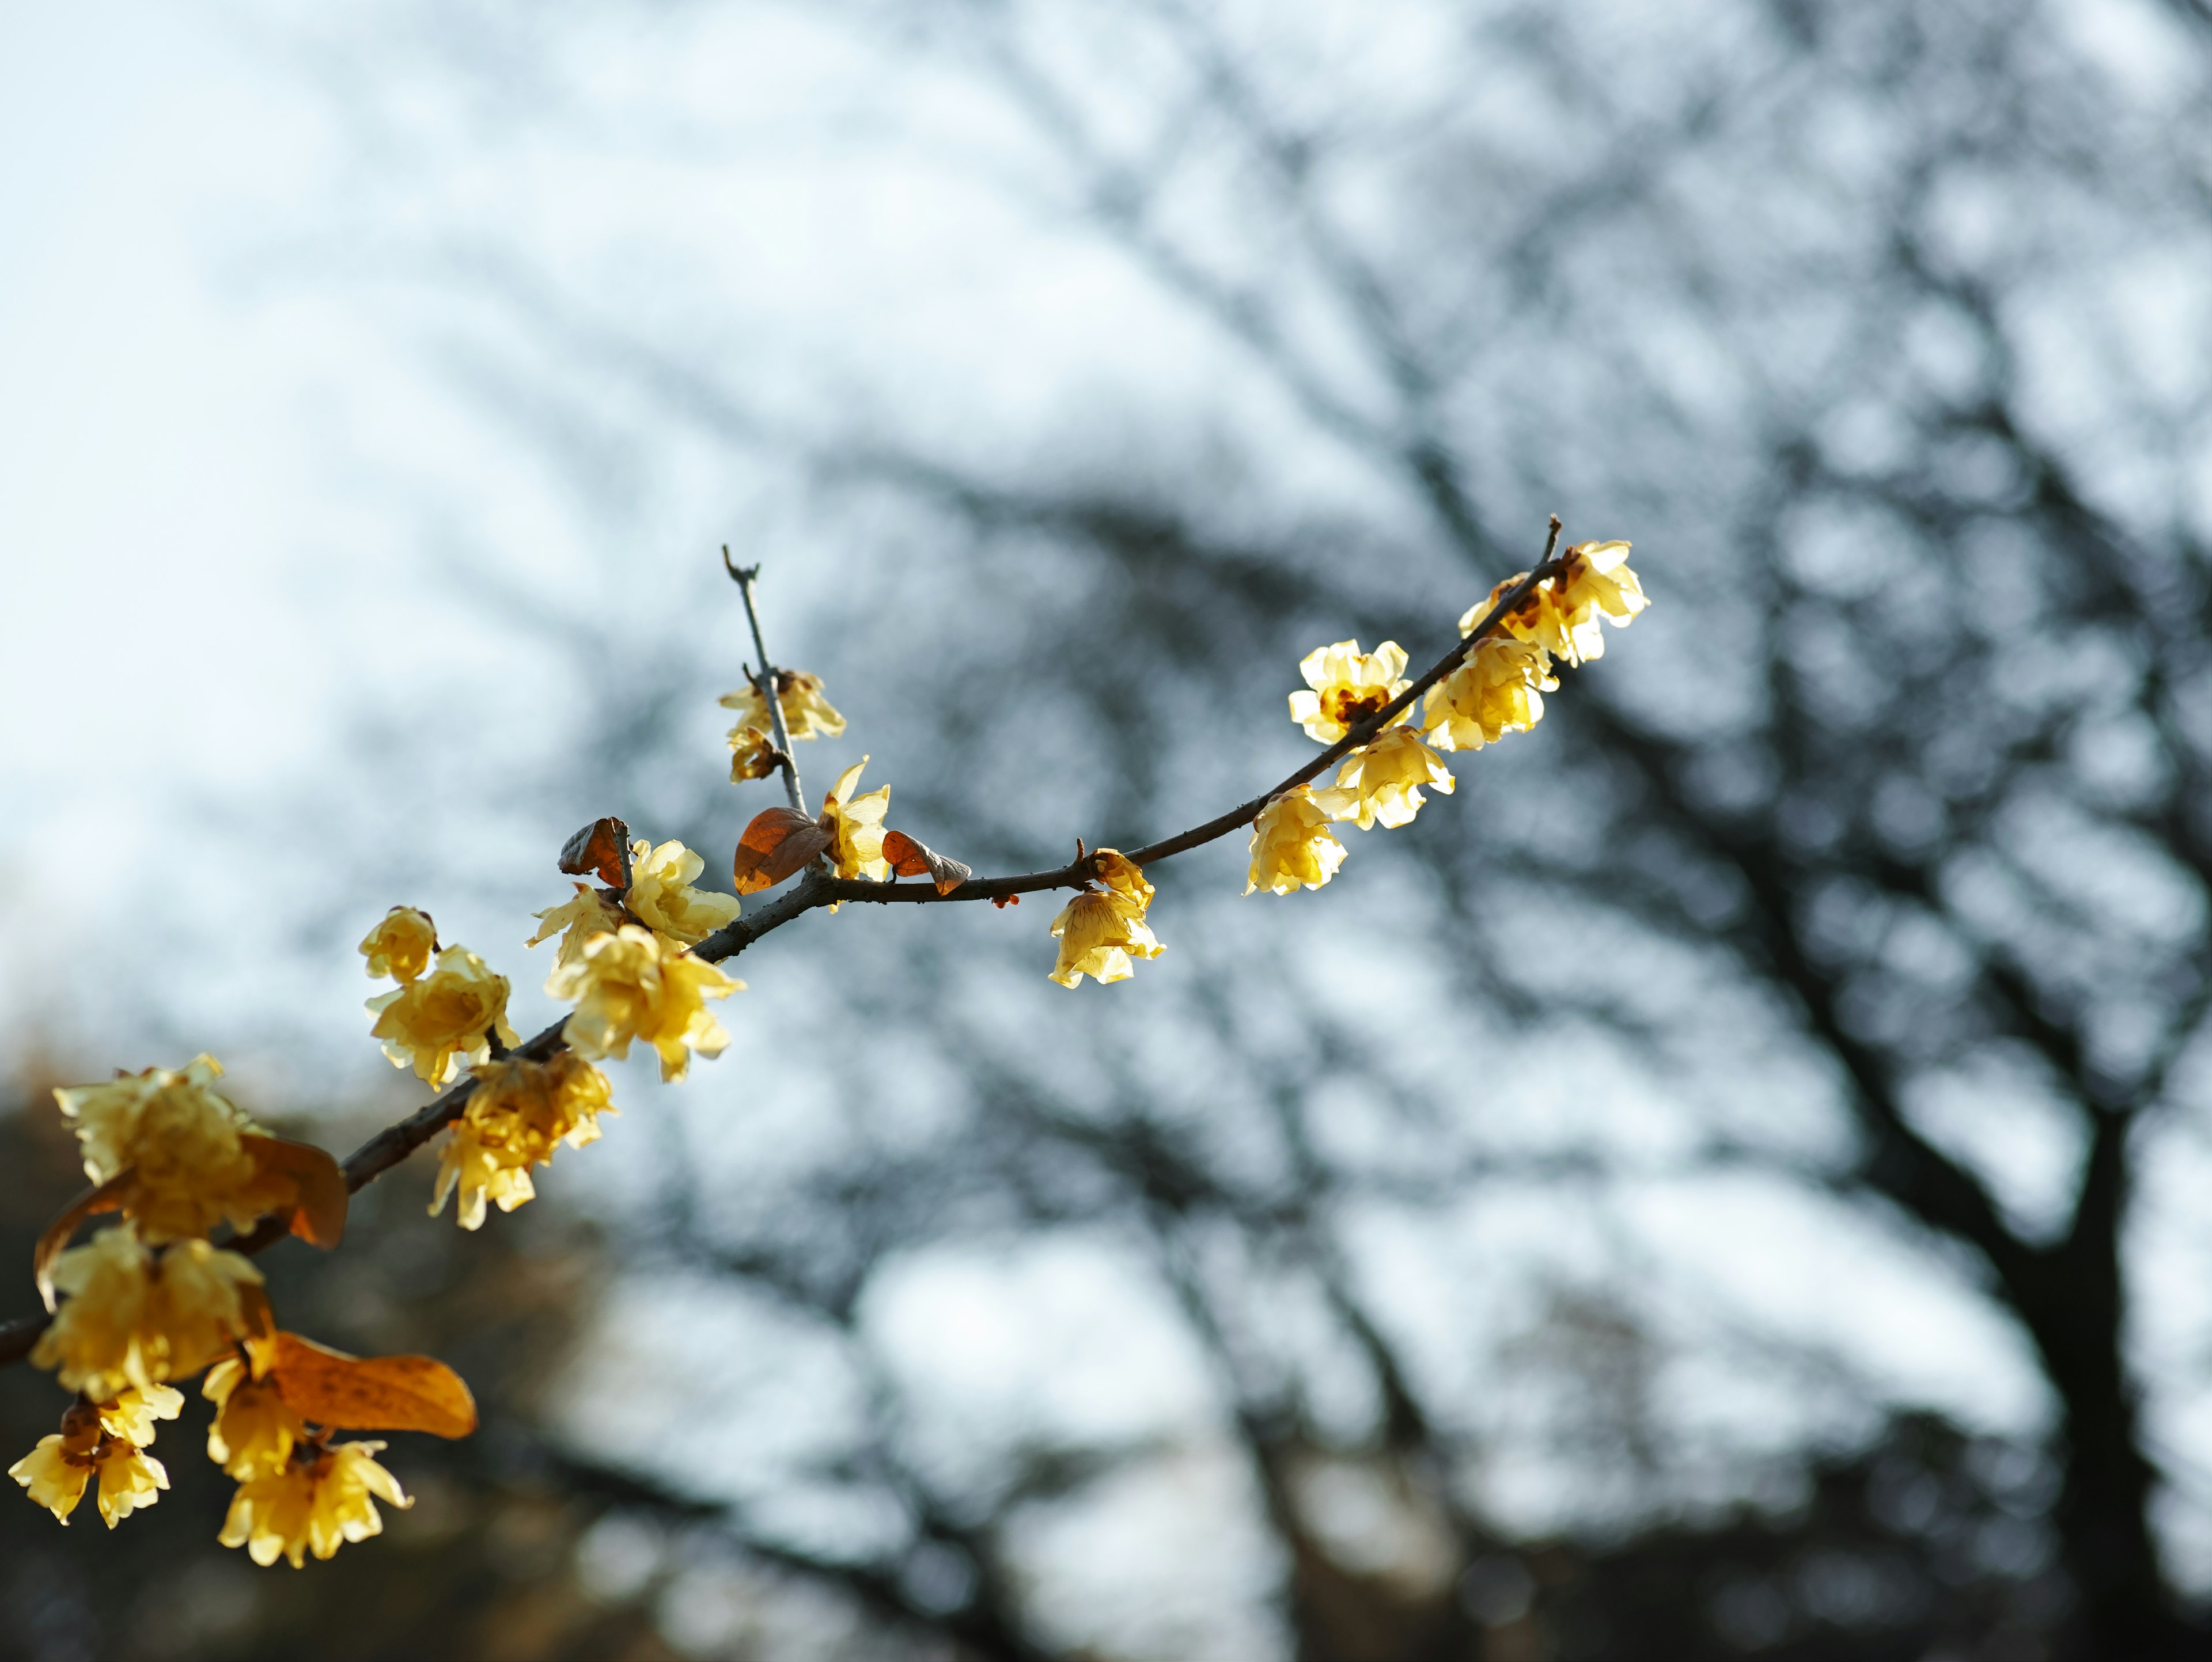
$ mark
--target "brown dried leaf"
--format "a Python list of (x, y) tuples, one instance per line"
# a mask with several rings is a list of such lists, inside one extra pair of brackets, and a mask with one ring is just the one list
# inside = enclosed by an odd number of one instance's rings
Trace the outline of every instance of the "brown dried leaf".
[(817, 821), (790, 807), (773, 807), (758, 813), (744, 830), (733, 856), (733, 880), (736, 892), (741, 895), (770, 887), (803, 868), (831, 844), (832, 833)]
[(477, 1409), (468, 1387), (449, 1367), (432, 1358), (416, 1355), (356, 1359), (288, 1331), (276, 1334), (273, 1373), (283, 1400), (306, 1421), (342, 1429), (422, 1431), (448, 1439), (466, 1435), (477, 1428)]
[(895, 830), (886, 832), (882, 852), (899, 876), (927, 875), (933, 880), (939, 895), (949, 893), (973, 876), (973, 868), (938, 854), (919, 841)]
[(279, 1178), (289, 1190), (289, 1233), (313, 1245), (330, 1251), (342, 1239), (348, 1212), (349, 1191), (343, 1170), (328, 1152), (313, 1145), (276, 1137), (247, 1134), (240, 1136), (241, 1145), (254, 1160), (262, 1173)]
[(52, 1263), (67, 1246), (76, 1230), (87, 1218), (123, 1208), (136, 1168), (127, 1167), (112, 1178), (77, 1195), (42, 1233), (34, 1247), (33, 1265), (35, 1282), (46, 1311), (52, 1312), (56, 1307), (55, 1290), (51, 1277)]
[(564, 874), (576, 876), (595, 872), (609, 887), (626, 891), (629, 875), (628, 867), (629, 831), (625, 821), (611, 816), (600, 818), (572, 836), (562, 849), (558, 869)]

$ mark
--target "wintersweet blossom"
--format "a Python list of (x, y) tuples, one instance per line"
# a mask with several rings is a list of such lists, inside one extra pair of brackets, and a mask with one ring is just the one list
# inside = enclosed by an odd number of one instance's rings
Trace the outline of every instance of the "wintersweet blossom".
[(169, 1485), (164, 1466), (135, 1442), (107, 1432), (97, 1410), (80, 1403), (64, 1417), (63, 1432), (42, 1438), (32, 1452), (9, 1468), (9, 1475), (26, 1488), (34, 1502), (49, 1509), (64, 1525), (81, 1501), (87, 1488), (97, 1481), (97, 1509), (111, 1530), (134, 1511), (152, 1504)]
[(851, 879), (864, 876), (878, 882), (889, 879), (890, 868), (882, 851), (885, 835), (883, 822), (888, 810), (890, 786), (856, 797), (852, 794), (869, 758), (866, 756), (844, 771), (825, 797), (820, 824), (831, 834), (833, 841), (824, 852), (839, 878)]
[(778, 755), (772, 733), (741, 721), (731, 729), (726, 738), (732, 751), (731, 780), (732, 783), (766, 777), (777, 769)]
[(592, 886), (580, 881), (574, 884), (575, 894), (570, 901), (534, 913), (542, 926), (525, 944), (532, 947), (557, 934), (562, 937), (556, 958), (556, 968), (573, 963), (581, 957), (584, 944), (595, 935), (611, 932), (627, 921), (623, 908)]
[(126, 1387), (112, 1398), (93, 1405), (105, 1432), (142, 1447), (150, 1446), (155, 1440), (156, 1422), (178, 1418), (184, 1403), (183, 1393), (170, 1385), (156, 1384), (143, 1387)]
[[(1577, 666), (1603, 655), (1604, 646), (1601, 616), (1624, 626), (1649, 604), (1635, 574), (1624, 564), (1630, 543), (1610, 541), (1575, 545), (1564, 557), (1562, 571), (1528, 591), (1500, 623), (1498, 633), (1539, 645), (1553, 656)], [(1462, 636), (1472, 632), (1528, 574), (1524, 571), (1497, 585), (1488, 597), (1462, 615), (1458, 624)]]
[(648, 929), (633, 924), (588, 939), (577, 962), (556, 966), (546, 986), (550, 994), (577, 1003), (562, 1032), (568, 1044), (586, 1058), (626, 1057), (633, 1039), (643, 1039), (659, 1053), (664, 1081), (684, 1077), (691, 1052), (712, 1057), (726, 1047), (730, 1035), (703, 1007), (702, 999), (726, 997), (744, 984), (688, 953), (673, 951)]
[(203, 1235), (225, 1219), (241, 1230), (274, 1202), (240, 1137), (261, 1129), (211, 1087), (223, 1071), (213, 1057), (204, 1054), (179, 1069), (151, 1068), (105, 1083), (56, 1089), (63, 1115), (75, 1123), (87, 1176), (96, 1184), (109, 1182), (127, 1169), (133, 1173), (126, 1203), (144, 1239), (153, 1242)]
[[(836, 738), (845, 732), (846, 719), (826, 701), (821, 679), (810, 673), (790, 670), (775, 671), (778, 699), (788, 738), (794, 743), (823, 735)], [(748, 729), (757, 734), (773, 733), (766, 700), (759, 689), (750, 685), (720, 698), (720, 706), (738, 712), (738, 718), (729, 736), (734, 751)]]
[(633, 873), (624, 904), (638, 920), (683, 946), (690, 947), (737, 918), (741, 904), (736, 897), (690, 886), (705, 868), (703, 858), (677, 840), (653, 846), (642, 838), (632, 843)]
[(60, 1384), (97, 1400), (115, 1397), (126, 1387), (146, 1388), (199, 1371), (246, 1333), (249, 1322), (241, 1289), (261, 1283), (261, 1275), (247, 1259), (198, 1239), (178, 1241), (157, 1255), (140, 1239), (134, 1226), (127, 1224), (99, 1231), (87, 1245), (64, 1251), (55, 1260), (52, 1280), (67, 1295), (32, 1355), (34, 1365), (58, 1369)]
[(332, 1557), (343, 1543), (361, 1541), (380, 1533), (383, 1525), (376, 1499), (403, 1509), (412, 1504), (392, 1475), (372, 1458), (386, 1446), (380, 1440), (339, 1445), (312, 1453), (301, 1449), (292, 1464), (277, 1471), (241, 1482), (231, 1503), (219, 1539), (226, 1547), (245, 1546), (255, 1563), (266, 1567), (283, 1556), (295, 1568), (302, 1568), (307, 1552), (323, 1561)]
[(611, 1111), (611, 1084), (602, 1072), (573, 1051), (563, 1050), (544, 1063), (517, 1058), (482, 1064), (471, 1070), (480, 1081), (443, 1151), (430, 1214), (437, 1216), (457, 1186), (459, 1193), (459, 1221), (464, 1229), (478, 1229), (484, 1219), (487, 1201), (509, 1212), (535, 1196), (528, 1167), (549, 1163), (559, 1143), (580, 1148), (601, 1136), (596, 1117)]
[(1328, 827), (1354, 805), (1352, 792), (1328, 790), (1318, 793), (1301, 784), (1271, 799), (1255, 818), (1249, 848), (1250, 863), (1246, 895), (1261, 888), (1278, 894), (1290, 893), (1299, 887), (1317, 888), (1329, 881), (1345, 859), (1346, 849)]
[(505, 1012), (510, 986), (506, 978), (490, 971), (480, 957), (458, 946), (441, 951), (432, 972), (365, 1003), (367, 1010), (377, 1017), (371, 1034), (385, 1041), (384, 1050), (397, 1068), (412, 1065), (418, 1077), (433, 1087), (444, 1084), (463, 1063), (487, 1059), (491, 1033), (510, 1046), (520, 1042)]
[(230, 1476), (243, 1482), (276, 1476), (285, 1470), (295, 1446), (307, 1440), (307, 1428), (300, 1415), (284, 1401), (275, 1378), (254, 1379), (246, 1361), (234, 1355), (215, 1363), (203, 1381), (201, 1395), (217, 1408), (208, 1433), (208, 1455)]
[(1439, 751), (1476, 750), (1496, 741), (1506, 733), (1530, 730), (1545, 714), (1541, 691), (1556, 690), (1559, 683), (1550, 673), (1549, 654), (1534, 642), (1494, 634), (1478, 642), (1465, 661), (1443, 681), (1430, 688), (1423, 703), (1422, 735)]
[(1376, 713), (1410, 684), (1401, 677), (1407, 661), (1406, 652), (1396, 642), (1385, 641), (1370, 654), (1361, 654), (1356, 640), (1346, 640), (1313, 651), (1298, 666), (1310, 688), (1289, 695), (1291, 718), (1300, 723), (1310, 736), (1328, 745), (1343, 738), (1354, 725)]
[(1623, 627), (1650, 606), (1638, 576), (1625, 563), (1632, 544), (1620, 539), (1577, 545), (1568, 551), (1563, 572), (1553, 581), (1555, 606), (1567, 620), (1568, 627), (1584, 658), (1601, 656), (1603, 647), (1598, 620), (1601, 616)]
[(386, 977), (403, 983), (413, 980), (424, 972), (438, 949), (435, 926), (428, 915), (415, 908), (396, 904), (359, 945), (358, 950), (367, 959), (367, 972), (372, 978)]
[(1142, 868), (1116, 849), (1103, 848), (1095, 850), (1092, 857), (1097, 877), (1109, 892), (1134, 906), (1138, 916), (1141, 918), (1154, 894), (1155, 887), (1144, 875)]
[(1048, 933), (1061, 942), (1049, 979), (1073, 989), (1085, 973), (1102, 984), (1128, 978), (1132, 975), (1131, 957), (1157, 958), (1164, 949), (1144, 921), (1144, 906), (1115, 892), (1087, 889), (1076, 895), (1052, 922)]
[(1392, 728), (1348, 756), (1337, 774), (1337, 784), (1352, 794), (1352, 807), (1345, 817), (1354, 819), (1364, 831), (1376, 823), (1393, 829), (1412, 822), (1423, 803), (1423, 786), (1450, 794), (1455, 783), (1439, 757), (1409, 728)]

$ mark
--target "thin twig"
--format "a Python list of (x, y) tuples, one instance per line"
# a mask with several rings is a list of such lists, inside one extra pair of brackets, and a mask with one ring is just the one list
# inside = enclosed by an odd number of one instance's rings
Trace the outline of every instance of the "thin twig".
[(760, 566), (740, 568), (732, 563), (726, 544), (721, 550), (726, 569), (740, 589), (760, 666), (760, 679), (756, 685), (766, 700), (773, 736), (780, 755), (790, 807), (804, 814), (805, 811), (804, 796), (781, 703), (779, 673), (767, 654), (753, 592)]
[[(882, 883), (833, 878), (811, 868), (790, 892), (704, 939), (691, 950), (708, 962), (722, 962), (807, 911), (842, 901), (929, 903), (981, 900), (1064, 887), (1080, 888), (1096, 877), (1096, 854), (1091, 853), (1057, 870), (971, 880), (941, 895), (931, 883)], [(1356, 724), (1317, 758), (1260, 795), (1199, 826), (1127, 853), (1139, 866), (1149, 866), (1218, 839), (1251, 822), (1273, 797), (1310, 782), (1352, 750), (1367, 743), (1460, 663), (1476, 644), (1491, 635), (1538, 584), (1565, 569), (1555, 556), (1562, 525), (1553, 514), (1542, 559), (1431, 668), (1376, 713)], [(373, 1137), (347, 1159), (343, 1167), (351, 1192), (399, 1164), (462, 1114), (477, 1081), (465, 1075), (434, 1101)], [(768, 683), (776, 738), (786, 756), (786, 777), (794, 808), (804, 813), (773, 678), (762, 640), (750, 586), (758, 569), (735, 568), (724, 548), (725, 564), (742, 591)], [(42, 1314), (0, 1324), (0, 1367), (24, 1359), (52, 1318)], [(508, 1054), (543, 1062), (566, 1047), (562, 1022), (556, 1022)], [(252, 1256), (286, 1237), (284, 1220), (270, 1217), (229, 1248)]]

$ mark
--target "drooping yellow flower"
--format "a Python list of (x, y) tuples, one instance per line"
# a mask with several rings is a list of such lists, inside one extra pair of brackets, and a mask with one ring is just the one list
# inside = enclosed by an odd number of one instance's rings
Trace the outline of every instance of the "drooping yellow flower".
[(1353, 805), (1346, 817), (1354, 819), (1364, 831), (1378, 822), (1392, 829), (1412, 822), (1423, 803), (1423, 786), (1450, 794), (1455, 783), (1439, 757), (1409, 728), (1395, 727), (1348, 756), (1337, 773), (1337, 784), (1352, 793)]
[(98, 1470), (96, 1452), (105, 1436), (97, 1412), (78, 1402), (64, 1415), (61, 1431), (41, 1438), (32, 1452), (10, 1465), (8, 1475), (24, 1487), (33, 1502), (48, 1509), (65, 1525)]
[(740, 722), (731, 729), (726, 738), (732, 752), (731, 779), (733, 783), (765, 777), (777, 770), (777, 754), (772, 733)]
[(1557, 690), (1558, 681), (1550, 673), (1549, 654), (1534, 642), (1494, 635), (1478, 642), (1465, 661), (1442, 682), (1430, 688), (1423, 703), (1423, 736), (1441, 751), (1476, 750), (1496, 741), (1506, 733), (1531, 729), (1545, 713), (1541, 691)]
[(1132, 975), (1131, 957), (1157, 958), (1164, 949), (1145, 922), (1143, 905), (1121, 892), (1085, 889), (1054, 918), (1048, 932), (1061, 942), (1049, 979), (1073, 989), (1085, 973), (1102, 984), (1128, 978)]
[(1317, 888), (1327, 883), (1345, 860), (1346, 850), (1328, 827), (1352, 804), (1352, 793), (1338, 791), (1316, 792), (1302, 784), (1272, 799), (1256, 816), (1249, 846), (1250, 863), (1246, 895), (1263, 887), (1276, 894), (1290, 893), (1299, 887)]
[(400, 982), (412, 981), (425, 972), (438, 948), (435, 926), (428, 915), (415, 908), (395, 905), (360, 944), (358, 950), (367, 959), (367, 973), (372, 977), (388, 977)]
[(153, 1503), (169, 1485), (163, 1465), (128, 1439), (106, 1433), (97, 1410), (80, 1403), (64, 1415), (62, 1432), (42, 1438), (33, 1451), (9, 1468), (9, 1475), (26, 1488), (31, 1498), (65, 1525), (96, 1478), (99, 1512), (111, 1530), (134, 1511)]
[(216, 1358), (247, 1331), (248, 1319), (240, 1288), (259, 1284), (262, 1276), (247, 1259), (197, 1239), (176, 1242), (156, 1255), (128, 1224), (99, 1231), (87, 1245), (63, 1252), (55, 1262), (52, 1281), (66, 1295), (32, 1355), (35, 1366), (58, 1368), (60, 1384), (96, 1400), (113, 1398), (128, 1386), (144, 1391), (167, 1379), (188, 1376)]
[(85, 1173), (95, 1183), (106, 1183), (130, 1167), (134, 1173), (127, 1205), (145, 1239), (154, 1241), (203, 1235), (222, 1220), (244, 1229), (264, 1209), (270, 1197), (256, 1190), (259, 1169), (240, 1140), (261, 1128), (210, 1087), (223, 1071), (214, 1058), (204, 1054), (178, 1070), (152, 1068), (101, 1084), (56, 1089), (63, 1115), (74, 1121), (83, 1151)]
[(98, 1470), (98, 1505), (102, 1519), (111, 1529), (136, 1510), (150, 1506), (169, 1485), (163, 1464), (126, 1440), (109, 1436), (103, 1440), (94, 1456)]
[(600, 1071), (573, 1051), (562, 1051), (544, 1063), (517, 1058), (482, 1064), (471, 1070), (480, 1081), (442, 1154), (430, 1215), (438, 1215), (457, 1185), (459, 1192), (459, 1222), (472, 1231), (483, 1222), (487, 1201), (509, 1212), (535, 1196), (528, 1169), (533, 1164), (548, 1164), (559, 1143), (580, 1148), (602, 1135), (596, 1117), (612, 1110), (610, 1083)]
[(542, 925), (525, 944), (532, 948), (558, 933), (562, 935), (556, 959), (556, 968), (580, 959), (585, 943), (595, 935), (611, 932), (627, 921), (623, 909), (587, 883), (576, 882), (574, 897), (569, 902), (534, 913)]
[(308, 1551), (322, 1561), (332, 1557), (343, 1542), (359, 1542), (380, 1533), (383, 1525), (376, 1499), (403, 1509), (412, 1504), (391, 1474), (372, 1458), (386, 1444), (371, 1441), (339, 1445), (298, 1459), (281, 1470), (241, 1482), (232, 1501), (218, 1540), (228, 1547), (245, 1546), (255, 1563), (267, 1568), (282, 1556), (300, 1568)]
[(184, 1402), (183, 1392), (164, 1384), (126, 1388), (112, 1399), (94, 1405), (101, 1426), (108, 1434), (143, 1448), (155, 1441), (156, 1421), (177, 1419)]
[(299, 1415), (285, 1402), (274, 1378), (253, 1379), (246, 1363), (234, 1355), (216, 1362), (207, 1373), (200, 1394), (217, 1406), (208, 1435), (208, 1454), (230, 1476), (243, 1482), (281, 1474), (288, 1465), (293, 1448), (307, 1438), (306, 1428)]
[(642, 838), (632, 843), (633, 876), (624, 903), (637, 919), (685, 947), (693, 945), (738, 917), (741, 904), (736, 897), (690, 886), (704, 868), (703, 857), (673, 839), (656, 848)]
[(1372, 654), (1361, 654), (1356, 640), (1347, 640), (1313, 651), (1298, 666), (1310, 688), (1290, 695), (1290, 715), (1311, 737), (1326, 744), (1336, 742), (1359, 721), (1376, 713), (1410, 684), (1401, 678), (1407, 655), (1395, 642), (1382, 642)]
[[(838, 737), (845, 732), (846, 721), (826, 700), (821, 679), (804, 671), (781, 670), (775, 673), (777, 694), (787, 734), (793, 743), (821, 735)], [(748, 728), (761, 734), (773, 733), (766, 700), (757, 688), (750, 685), (720, 698), (720, 706), (739, 712), (738, 721), (729, 735), (734, 750)]]
[(457, 1072), (461, 1062), (483, 1061), (489, 1056), (489, 1036), (494, 1032), (508, 1046), (520, 1041), (505, 1013), (509, 988), (507, 979), (489, 971), (482, 958), (457, 946), (440, 953), (434, 971), (366, 1003), (367, 1009), (377, 1017), (371, 1033), (385, 1041), (384, 1050), (397, 1068), (412, 1065), (416, 1075), (433, 1087), (441, 1085)]
[(726, 997), (744, 984), (690, 953), (672, 950), (648, 929), (632, 924), (588, 940), (578, 962), (556, 967), (546, 987), (554, 996), (574, 1001), (577, 1007), (562, 1029), (568, 1044), (586, 1058), (626, 1057), (632, 1040), (643, 1039), (659, 1053), (664, 1081), (684, 1078), (692, 1050), (712, 1058), (728, 1045), (729, 1034), (704, 1008), (702, 999)]
[(825, 798), (820, 822), (834, 838), (825, 852), (839, 878), (851, 879), (865, 876), (878, 882), (889, 879), (890, 868), (883, 853), (885, 833), (883, 822), (888, 809), (890, 786), (854, 798), (852, 794), (869, 758), (866, 756), (844, 771)]

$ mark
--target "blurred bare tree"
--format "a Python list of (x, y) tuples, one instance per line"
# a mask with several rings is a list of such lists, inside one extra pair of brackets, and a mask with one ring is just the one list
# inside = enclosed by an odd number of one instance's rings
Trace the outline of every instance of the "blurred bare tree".
[[(852, 596), (811, 656), (898, 786), (903, 823), (986, 871), (1059, 861), (1073, 831), (1128, 845), (1245, 794), (1295, 742), (1273, 705), (1297, 656), (1334, 636), (1399, 636), (1421, 658), (1462, 607), (1531, 558), (1549, 508), (1578, 536), (1632, 535), (1659, 606), (1632, 642), (1561, 695), (1538, 736), (1467, 760), (1461, 790), (1316, 897), (1236, 905), (1233, 855), (1163, 874), (1161, 982), (1044, 1009), (1035, 912), (841, 919), (762, 946), (744, 973), (790, 984), (775, 1035), (740, 1040), (822, 1084), (812, 1120), (736, 1092), (673, 1131), (656, 1202), (626, 1224), (629, 1271), (733, 1288), (845, 1382), (836, 1432), (773, 1466), (704, 1528), (904, 1633), (993, 1659), (1258, 1649), (1328, 1662), (1470, 1657), (2195, 1656), (2207, 1640), (2161, 1554), (2179, 1471), (2158, 1435), (2202, 1397), (2202, 1324), (2142, 1291), (2151, 1233), (2202, 1241), (2151, 1179), (2200, 1141), (2212, 851), (2212, 663), (2204, 636), (2212, 17), (2199, 5), (1723, 0), (1680, 8), (1450, 3), (1297, 8), (937, 0), (845, 9), (844, 21), (1020, 122), (1029, 146), (1005, 175), (1029, 212), (1109, 247), (1234, 374), (1203, 409), (1139, 409), (1012, 451), (947, 429), (926, 395), (844, 428), (788, 417), (714, 362), (719, 319), (648, 328), (616, 292), (483, 239), (449, 265), (525, 326), (471, 349), (469, 373), (559, 455), (586, 458), (611, 387), (642, 429), (689, 433), (804, 480)], [(1841, 1453), (1796, 1451), (1776, 1503), (1768, 1450), (1667, 1397), (1678, 1366), (1613, 1211), (1634, 1187), (1745, 1175), (1826, 1216), (1886, 1220), (2020, 1335), (2049, 1390), (2048, 1437), (2027, 1450), (1898, 1417)], [(1188, 1483), (1191, 1450), (945, 1412), (886, 1353), (876, 1307), (885, 1281), (950, 1245), (998, 1259), (1073, 1238), (1144, 1265), (1204, 1372), (1236, 1469), (1194, 1610), (1125, 1586), (1110, 1617), (1073, 1608), (1041, 1552), (1054, 1519), (1139, 1470)], [(592, 697), (551, 771), (516, 785), (548, 825), (613, 811), (713, 849), (766, 800), (685, 788), (686, 699), (733, 678), (734, 631), (533, 594), (506, 598), (574, 654)], [(1495, 1359), (1464, 1355), (1458, 1306), (1406, 1284), (1409, 1257), (1466, 1291), (1486, 1270), (1465, 1221), (1500, 1196), (1599, 1250), (1550, 1289), (1520, 1353), (1544, 1400), (1514, 1421)], [(477, 3), (415, 21), (471, 76), (555, 78), (537, 9)], [(1868, 1400), (1837, 1358), (1708, 1329), (1709, 1370), (1825, 1403)], [(1580, 1495), (1548, 1546), (1501, 1520), (1493, 1485), (1523, 1442), (1547, 1446)], [(1591, 1105), (1632, 1080), (1674, 1128), (1638, 1141)], [(641, 1513), (701, 1499), (678, 1463), (629, 1496)]]

